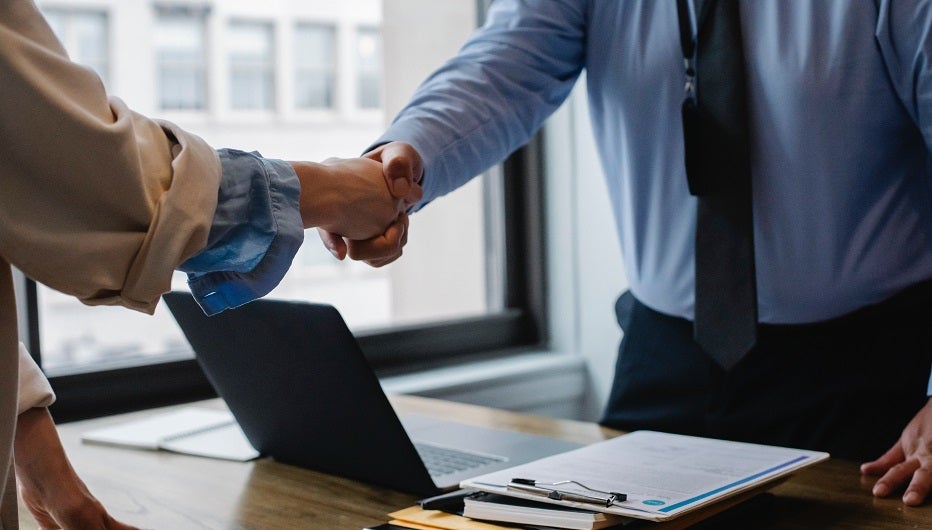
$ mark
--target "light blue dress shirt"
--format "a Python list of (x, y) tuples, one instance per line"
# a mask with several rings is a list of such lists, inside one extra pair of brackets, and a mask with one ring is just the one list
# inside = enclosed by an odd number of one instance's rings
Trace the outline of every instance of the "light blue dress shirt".
[(299, 207), (300, 184), (292, 166), (280, 160), (262, 158), (258, 153), (250, 153), (229, 149), (218, 150), (222, 168), (222, 176), (217, 205), (206, 248), (180, 265), (179, 269), (187, 273), (189, 286), (200, 306), (209, 315), (244, 304), (267, 294), (282, 280), (303, 240), (304, 229)]
[[(932, 2), (879, 0), (755, 0), (742, 3), (742, 26), (748, 67), (752, 140), (754, 228), (760, 320), (769, 323), (807, 323), (831, 318), (882, 300), (932, 274)], [(684, 70), (679, 41), (675, 0), (498, 0), (492, 3), (485, 26), (472, 36), (458, 55), (428, 79), (379, 141), (406, 140), (420, 152), (425, 161), (424, 203), (455, 189), (523, 144), (566, 98), (582, 69), (586, 70), (592, 125), (608, 186), (628, 280), (636, 297), (657, 311), (689, 319), (693, 317), (695, 198), (688, 194), (684, 169), (680, 107), (684, 92)]]

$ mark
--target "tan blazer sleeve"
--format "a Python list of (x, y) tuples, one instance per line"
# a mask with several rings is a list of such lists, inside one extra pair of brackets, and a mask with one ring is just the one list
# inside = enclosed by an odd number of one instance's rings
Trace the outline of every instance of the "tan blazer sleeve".
[(0, 255), (35, 280), (76, 297), (89, 304), (119, 304), (150, 313), (161, 294), (169, 289), (173, 269), (205, 245), (216, 205), (221, 168), (216, 152), (200, 139), (166, 122), (152, 120), (130, 110), (120, 99), (109, 98), (95, 73), (70, 61), (33, 3), (27, 0), (0, 1), (0, 221)]
[(33, 407), (48, 407), (55, 401), (55, 395), (47, 379), (30, 355), (24, 345), (19, 343), (19, 372), (18, 415)]

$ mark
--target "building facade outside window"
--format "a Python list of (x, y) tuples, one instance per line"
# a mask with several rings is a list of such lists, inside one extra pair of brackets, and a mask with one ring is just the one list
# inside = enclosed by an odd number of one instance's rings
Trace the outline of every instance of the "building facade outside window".
[(207, 109), (207, 81), (205, 31), (205, 14), (199, 10), (175, 10), (163, 9), (158, 12), (155, 25), (155, 45), (159, 108), (163, 110), (190, 110), (201, 111)]
[(295, 107), (299, 109), (330, 109), (335, 108), (337, 75), (336, 29), (333, 25), (314, 23), (298, 23), (294, 30), (294, 63)]
[(72, 60), (90, 67), (99, 75), (106, 85), (109, 81), (110, 73), (108, 15), (105, 11), (96, 10), (89, 6), (74, 9), (66, 8), (51, 8), (44, 11), (47, 19), (54, 32), (62, 42)]
[(357, 86), (357, 98), (358, 106), (362, 109), (373, 109), (381, 107), (381, 38), (378, 28), (361, 27), (357, 29), (356, 44)]
[(228, 51), (230, 80), (230, 97), (231, 107), (236, 110), (273, 110), (275, 103), (275, 64), (273, 24), (261, 22), (233, 21), (227, 29), (228, 35), (226, 45)]
[[(149, 0), (38, 0), (39, 7), (48, 15), (72, 57), (102, 71), (118, 89), (113, 93), (144, 114), (168, 119), (204, 138), (211, 146), (255, 150), (275, 159), (320, 161), (330, 157), (357, 157), (381, 132), (423, 77), (456, 51), (476, 24), (476, 0), (451, 0), (447, 2), (384, 0), (283, 0), (272, 3), (213, 0), (207, 9), (201, 0), (154, 4)], [(487, 220), (501, 217), (502, 202), (487, 203), (486, 181), (481, 178), (414, 215), (403, 259), (377, 270), (362, 263), (334, 260), (311, 229), (284, 280), (269, 297), (333, 304), (357, 335), (376, 337), (367, 344), (390, 344), (413, 333), (419, 345), (389, 346), (378, 356), (432, 358), (445, 361), (465, 350), (503, 347), (534, 334), (525, 330), (526, 317), (502, 297), (505, 255), (488, 236), (501, 230)], [(23, 332), (61, 397), (58, 407), (67, 407), (70, 394), (81, 407), (114, 400), (129, 404), (137, 391), (179, 395), (180, 390), (162, 386), (192, 380), (197, 369), (188, 344), (163, 304), (153, 317), (114, 307), (87, 307), (70, 297), (38, 284), (24, 317)], [(450, 26), (431, 28), (441, 39), (428, 47), (409, 28), (424, 16)], [(450, 340), (451, 328), (469, 322), (469, 340)], [(176, 272), (171, 288), (186, 290), (185, 275)], [(112, 389), (128, 380), (138, 381), (122, 395)], [(440, 345), (428, 330), (444, 328)], [(392, 43), (392, 57), (382, 54), (386, 43)], [(150, 406), (157, 398), (148, 396), (137, 401)], [(177, 371), (164, 372), (165, 366), (180, 366)]]

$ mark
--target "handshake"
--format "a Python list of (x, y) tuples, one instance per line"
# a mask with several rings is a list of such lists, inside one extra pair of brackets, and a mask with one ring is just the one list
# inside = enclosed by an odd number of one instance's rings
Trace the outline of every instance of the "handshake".
[(374, 267), (380, 267), (398, 259), (407, 240), (408, 217), (406, 212), (421, 199), (422, 160), (413, 147), (406, 143), (394, 142), (380, 146), (360, 158), (350, 159), (329, 159), (320, 163), (304, 162), (290, 162), (301, 182), (300, 209), (305, 228), (316, 227), (324, 244), (335, 257), (342, 260), (348, 255), (351, 259), (363, 261)]

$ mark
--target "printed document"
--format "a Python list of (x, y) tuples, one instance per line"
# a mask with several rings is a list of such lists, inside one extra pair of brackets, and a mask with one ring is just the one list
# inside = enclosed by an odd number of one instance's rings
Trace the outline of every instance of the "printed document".
[[(571, 451), (461, 482), (461, 487), (545, 502), (657, 521), (667, 520), (751, 489), (757, 488), (802, 468), (828, 458), (828, 453), (762, 445), (727, 441), (648, 431), (637, 431)], [(546, 495), (507, 487), (515, 478), (535, 481), (541, 490), (553, 489), (563, 492), (607, 498), (609, 492), (625, 493), (626, 500), (608, 506), (590, 503), (550, 499)], [(577, 481), (591, 490), (584, 489), (571, 483), (556, 484), (565, 481)]]

